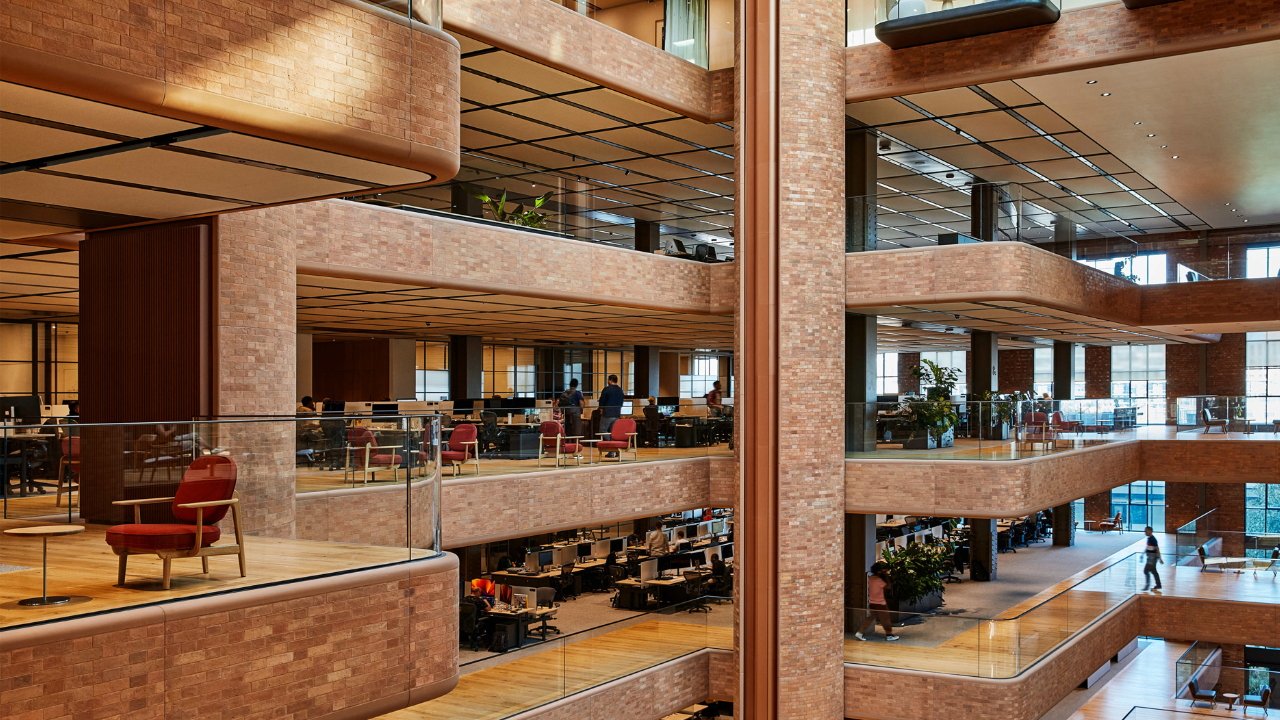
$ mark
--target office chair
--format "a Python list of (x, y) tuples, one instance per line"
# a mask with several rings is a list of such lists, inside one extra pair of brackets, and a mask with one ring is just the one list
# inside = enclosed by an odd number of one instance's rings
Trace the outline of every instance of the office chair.
[(496, 413), (485, 409), (481, 414), (481, 422), (479, 452), (492, 454), (507, 447), (507, 433), (498, 427)]
[(707, 579), (707, 575), (698, 571), (688, 570), (682, 573), (687, 598), (691, 603), (687, 609), (688, 613), (701, 612), (708, 613), (712, 610), (707, 604), (705, 599)]
[(700, 244), (695, 247), (694, 254), (694, 259), (701, 262), (706, 262), (713, 263), (718, 262), (715, 247), (710, 245)]
[[(548, 608), (554, 608), (559, 606), (555, 603), (556, 589), (551, 587), (540, 587), (536, 589), (537, 603), (537, 607)], [(541, 618), (541, 624), (535, 629), (531, 629), (529, 633), (537, 633), (545, 640), (548, 633), (552, 633), (561, 634), (561, 630), (557, 627), (547, 623), (548, 616), (544, 614)]]
[(557, 587), (551, 589), (558, 594), (562, 600), (576, 599), (578, 595), (575, 588), (574, 575), (574, 570), (575, 564), (571, 562), (562, 565), (560, 569), (561, 573)]
[(459, 603), (459, 626), (460, 638), (467, 641), (472, 651), (478, 651), (482, 644), (487, 645), (485, 639), (488, 634), (488, 625), (490, 618), (479, 616), (477, 607), (473, 604), (464, 600)]

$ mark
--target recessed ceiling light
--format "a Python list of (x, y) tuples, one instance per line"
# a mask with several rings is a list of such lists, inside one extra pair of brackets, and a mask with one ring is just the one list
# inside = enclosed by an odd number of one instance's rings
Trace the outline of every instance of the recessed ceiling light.
[(1134, 124), (1135, 126), (1139, 126), (1143, 124), (1143, 122), (1141, 121), (1135, 121)]
[(1180, 156), (1178, 155), (1172, 155), (1171, 158), (1174, 159), (1179, 159)]
[(1226, 202), (1225, 205), (1227, 206), (1229, 206), (1233, 203), (1229, 202)]
[(1111, 93), (1109, 92), (1105, 92), (1101, 93), (1102, 98), (1103, 97), (1107, 97), (1111, 96)]
[(1152, 138), (1156, 137), (1156, 134), (1154, 133), (1148, 133), (1147, 136), (1148, 138)]
[(1091, 84), (1089, 85), (1097, 84), (1098, 81), (1096, 80), (1090, 80), (1086, 81), (1086, 84)]
[(1163, 144), (1159, 147), (1161, 147), (1161, 149), (1165, 149), (1168, 147), (1167, 144)]
[(1250, 221), (1247, 218), (1242, 221), (1245, 223), (1246, 223)]

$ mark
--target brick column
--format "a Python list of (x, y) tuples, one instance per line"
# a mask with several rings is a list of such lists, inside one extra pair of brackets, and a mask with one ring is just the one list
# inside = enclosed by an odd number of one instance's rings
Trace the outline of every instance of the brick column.
[(1112, 518), (1111, 505), (1111, 495), (1110, 490), (1083, 498), (1084, 500), (1084, 519), (1096, 521)]
[(999, 390), (999, 356), (997, 334), (988, 331), (974, 330), (971, 335), (971, 349), (967, 356), (971, 365), (968, 375), (968, 393), (975, 398), (980, 398), (984, 392)]
[[(840, 433), (804, 433), (815, 412), (830, 411), (831, 397), (843, 397), (845, 200), (830, 188), (842, 186), (845, 115), (845, 6), (837, 0), (742, 0), (740, 8), (736, 106), (738, 201), (741, 342), (739, 410), (745, 437), (740, 445), (743, 479), (739, 521), (741, 678), (735, 715), (753, 720), (843, 719), (843, 564), (814, 549), (844, 546), (844, 448)], [(804, 533), (789, 529), (797, 514), (804, 516)]]
[[(218, 415), (292, 415), (297, 402), (293, 395), (296, 382), (296, 246), (303, 229), (296, 227), (296, 215), (281, 207), (245, 213), (230, 213), (217, 220), (216, 297), (216, 406)], [(295, 423), (285, 421), (219, 427), (218, 444), (228, 446), (239, 467), (237, 492), (242, 498), (242, 522), (247, 533), (292, 538), (295, 526)]]
[(1052, 508), (1053, 527), (1053, 546), (1068, 547), (1075, 545), (1076, 521), (1073, 504), (1068, 502)]
[(1034, 350), (1028, 349), (1019, 349), (1015, 350), (1003, 350), (998, 352), (998, 389), (1002, 392), (1011, 392), (1021, 390), (1029, 391), (1032, 387), (1034, 380)]
[(975, 581), (991, 581), (997, 579), (998, 533), (995, 519), (969, 518), (970, 536), (970, 578)]
[(1104, 399), (1110, 397), (1111, 359), (1111, 348), (1107, 346), (1085, 346), (1085, 370), (1086, 398), (1093, 399)]
[(900, 394), (920, 392), (919, 379), (912, 375), (911, 370), (920, 364), (920, 353), (916, 352), (898, 353), (898, 385)]
[(1053, 397), (1058, 400), (1071, 400), (1073, 396), (1074, 362), (1074, 343), (1059, 341), (1055, 341), (1053, 347)]

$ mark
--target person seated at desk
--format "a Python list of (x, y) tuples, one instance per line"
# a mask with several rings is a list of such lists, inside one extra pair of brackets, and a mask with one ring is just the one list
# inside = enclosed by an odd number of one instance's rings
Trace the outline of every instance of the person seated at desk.
[(477, 617), (482, 618), (486, 616), (488, 612), (493, 606), (494, 599), (484, 595), (480, 586), (473, 584), (469, 596), (463, 600), (475, 606), (477, 610)]
[(685, 532), (682, 528), (676, 532), (674, 543), (674, 552), (680, 552), (688, 548), (687, 546), (691, 543), (690, 539), (686, 537)]
[(670, 547), (668, 539), (664, 531), (659, 527), (649, 531), (646, 540), (646, 544), (649, 556), (658, 557), (666, 555), (670, 552)]
[(657, 405), (656, 397), (650, 396), (647, 400), (647, 405), (643, 408), (644, 424), (644, 444), (648, 447), (658, 447), (662, 420), (664, 419)]
[(711, 579), (709, 583), (709, 591), (713, 594), (725, 594), (732, 588), (732, 571), (718, 553), (713, 553), (711, 557)]

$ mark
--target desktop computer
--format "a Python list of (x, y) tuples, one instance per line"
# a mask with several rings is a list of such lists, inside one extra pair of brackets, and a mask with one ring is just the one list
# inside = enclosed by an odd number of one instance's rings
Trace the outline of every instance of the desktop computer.
[(574, 545), (555, 548), (552, 552), (553, 556), (552, 564), (558, 567), (575, 562), (577, 557), (577, 546)]
[(576, 555), (577, 559), (589, 558), (593, 556), (593, 544), (589, 542), (581, 542), (577, 544), (577, 550)]
[(658, 559), (644, 560), (639, 565), (639, 579), (643, 582), (657, 579), (658, 575)]
[(615, 554), (620, 554), (626, 551), (626, 538), (615, 538), (610, 540), (609, 541), (609, 551)]
[(537, 559), (539, 570), (544, 570), (552, 565), (555, 561), (554, 551), (550, 550), (543, 550), (538, 552)]
[(600, 559), (606, 558), (610, 554), (611, 544), (611, 540), (602, 540), (591, 543), (590, 557)]

